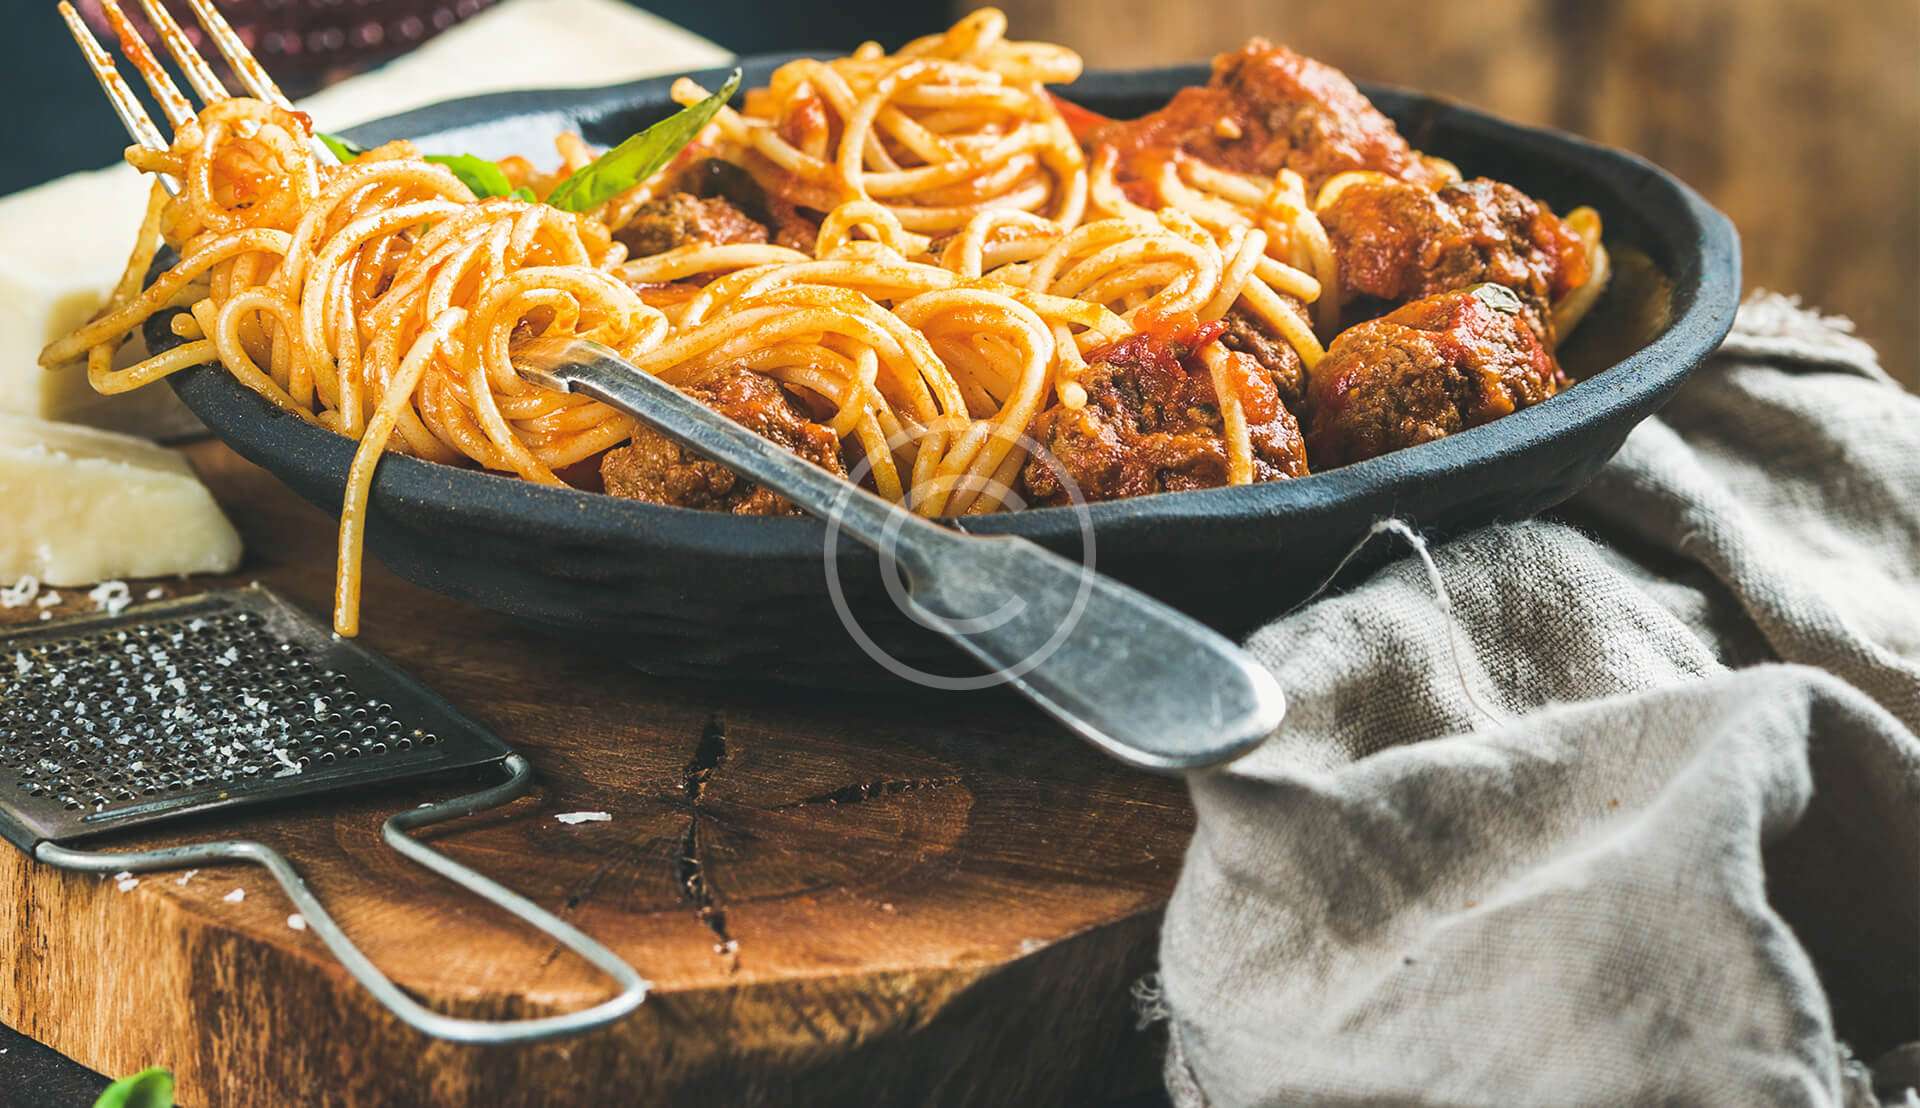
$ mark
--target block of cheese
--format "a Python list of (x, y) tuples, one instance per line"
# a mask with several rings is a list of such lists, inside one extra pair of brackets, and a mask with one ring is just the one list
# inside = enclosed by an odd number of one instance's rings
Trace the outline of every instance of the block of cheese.
[(230, 571), (237, 567), (241, 552), (240, 538), (184, 458), (176, 452), (133, 437), (97, 429), (0, 414), (0, 582), (12, 582), (29, 575), (50, 586), (79, 586), (107, 580)]
[(102, 426), (166, 439), (199, 432), (199, 424), (164, 385), (110, 398), (95, 394), (78, 364), (52, 372), (36, 363), (42, 347), (85, 321), (96, 311), (126, 262), (145, 206), (145, 182), (128, 166), (74, 175), (0, 200), (0, 363), (0, 412)]

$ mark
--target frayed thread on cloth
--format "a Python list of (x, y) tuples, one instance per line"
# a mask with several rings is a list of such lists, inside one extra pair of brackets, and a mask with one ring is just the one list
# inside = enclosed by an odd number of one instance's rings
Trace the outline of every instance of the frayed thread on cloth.
[(1144, 1030), (1154, 1024), (1171, 1019), (1171, 1012), (1166, 1003), (1162, 979), (1158, 971), (1144, 975), (1135, 981), (1130, 990), (1136, 1022), (1136, 1030)]
[[(1431, 553), (1430, 544), (1410, 523), (1397, 517), (1389, 517), (1376, 521), (1311, 593), (1285, 613), (1291, 615), (1316, 600), (1328, 590), (1339, 576), (1377, 535), (1390, 534), (1397, 536), (1407, 544), (1421, 563), (1445, 625), (1449, 650), (1456, 678), (1467, 702), (1490, 722), (1497, 725), (1505, 722), (1505, 716), (1485, 704), (1473, 690), (1464, 663), (1461, 641), (1465, 634), (1459, 623), (1444, 577)], [(1463, 653), (1473, 652), (1470, 643)]]
[(1832, 334), (1855, 335), (1856, 324), (1844, 314), (1831, 314), (1805, 305), (1800, 295), (1775, 292), (1767, 289), (1754, 289), (1743, 301), (1738, 311), (1735, 327), (1742, 334), (1805, 338), (1829, 338)]
[(1871, 346), (1856, 336), (1854, 322), (1844, 315), (1828, 314), (1805, 306), (1799, 296), (1756, 288), (1742, 302), (1732, 329), (1721, 351), (1748, 357), (1806, 362), (1824, 366), (1844, 366), (1870, 377), (1892, 383)]

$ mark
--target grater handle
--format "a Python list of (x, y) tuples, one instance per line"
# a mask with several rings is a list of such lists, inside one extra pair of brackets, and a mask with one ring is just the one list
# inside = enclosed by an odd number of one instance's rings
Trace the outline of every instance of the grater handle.
[(444, 1015), (414, 1001), (378, 969), (344, 933), (287, 860), (271, 848), (254, 841), (234, 840), (135, 852), (76, 851), (44, 840), (33, 851), (39, 860), (61, 868), (89, 872), (144, 872), (226, 862), (249, 862), (269, 870), (307, 922), (351, 975), (404, 1023), (430, 1036), (468, 1044), (526, 1043), (567, 1036), (602, 1026), (629, 1014), (644, 1000), (651, 985), (613, 951), (524, 897), (406, 835), (406, 831), (494, 808), (524, 793), (533, 780), (532, 768), (522, 756), (512, 753), (501, 764), (510, 776), (505, 782), (482, 791), (409, 810), (390, 817), (382, 827), (383, 839), (397, 852), (523, 920), (614, 978), (621, 988), (617, 995), (590, 1008), (557, 1016), (501, 1021), (466, 1019)]

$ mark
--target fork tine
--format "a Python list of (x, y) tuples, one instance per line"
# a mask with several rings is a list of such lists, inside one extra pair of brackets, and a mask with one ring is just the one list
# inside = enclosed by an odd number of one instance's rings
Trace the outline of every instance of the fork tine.
[(229, 98), (227, 91), (205, 60), (192, 45), (178, 23), (159, 0), (141, 0), (142, 6), (170, 55), (175, 59), (189, 82), (205, 103), (212, 104)]
[[(203, 28), (228, 62), (238, 78), (253, 97), (290, 111), (296, 110), (291, 102), (210, 0), (188, 0), (189, 5)], [(309, 142), (320, 165), (339, 165), (339, 160), (330, 147), (316, 137), (309, 136)], [(141, 0), (151, 8), (159, 0)], [(306, 124), (311, 132), (311, 120)]]
[(116, 0), (102, 0), (102, 8), (128, 60), (145, 79), (154, 96), (176, 130), (194, 117), (192, 106), (159, 63), (136, 28), (132, 25)]
[(201, 25), (226, 59), (243, 85), (255, 98), (289, 110), (293, 106), (230, 25), (209, 0), (187, 0)]
[[(57, 8), (98, 81), (131, 138), (139, 145), (158, 150), (168, 149), (166, 141), (131, 89), (118, 73), (111, 56), (97, 41), (68, 0), (61, 0)], [(167, 175), (161, 175), (161, 181), (170, 193), (177, 193), (179, 184)]]

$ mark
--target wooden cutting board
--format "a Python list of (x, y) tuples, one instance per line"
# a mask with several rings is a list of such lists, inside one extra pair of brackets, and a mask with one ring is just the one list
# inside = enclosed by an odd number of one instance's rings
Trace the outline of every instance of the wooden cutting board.
[[(288, 927), (289, 905), (262, 872), (244, 867), (148, 876), (126, 893), (110, 880), (61, 872), (0, 849), (0, 1020), (106, 1074), (171, 1066), (184, 1105), (665, 1103), (1101, 1103), (1154, 1087), (1160, 1043), (1133, 1025), (1128, 987), (1152, 966), (1158, 922), (1192, 825), (1182, 786), (1112, 765), (1010, 698), (825, 694), (655, 681), (607, 658), (411, 586), (369, 565), (364, 639), (529, 756), (541, 785), (508, 808), (434, 829), (435, 846), (535, 899), (613, 947), (656, 986), (637, 1014), (590, 1036), (526, 1047), (462, 1047), (429, 1040), (387, 1016), (336, 966), (316, 937)], [(407, 990), (439, 1009), (469, 1016), (526, 1016), (585, 1006), (607, 994), (594, 970), (385, 849), (377, 827), (391, 811), (462, 790), (430, 783), (206, 820), (191, 830), (116, 839), (127, 848), (234, 835), (262, 839), (291, 858), (365, 952)], [(188, 451), (247, 540), (248, 562), (234, 578), (137, 583), (176, 595), (257, 579), (318, 614), (331, 603), (333, 521), (215, 442)], [(604, 809), (612, 821), (562, 826), (554, 814)], [(78, 590), (56, 612), (91, 607)]]

